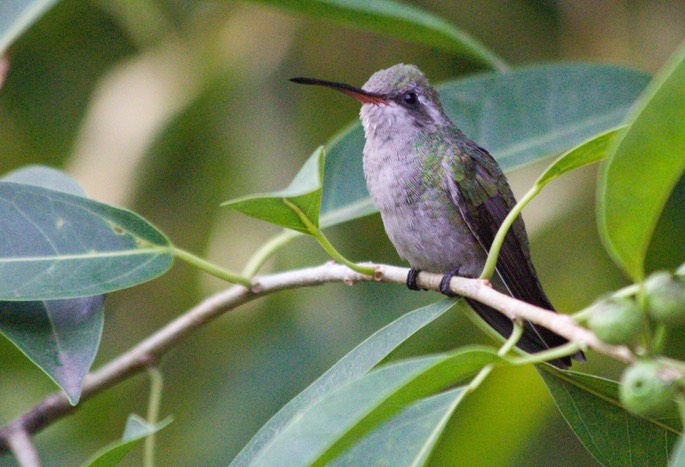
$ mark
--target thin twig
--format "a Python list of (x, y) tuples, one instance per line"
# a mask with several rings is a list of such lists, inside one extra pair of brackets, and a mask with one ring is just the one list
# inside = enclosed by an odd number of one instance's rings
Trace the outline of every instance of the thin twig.
[[(357, 282), (371, 280), (404, 285), (409, 269), (383, 265), (375, 265), (376, 272), (373, 278), (353, 271), (345, 266), (330, 262), (320, 266), (255, 277), (251, 290), (241, 285), (235, 285), (206, 299), (124, 353), (90, 374), (84, 380), (81, 401), (85, 401), (94, 395), (156, 364), (166, 352), (180, 343), (191, 333), (228, 311), (234, 309), (247, 302), (278, 291), (320, 285), (332, 282), (343, 282), (351, 285)], [(480, 301), (503, 313), (512, 319), (526, 320), (545, 327), (566, 338), (583, 346), (627, 363), (633, 361), (633, 355), (627, 347), (605, 345), (590, 331), (580, 326), (568, 316), (551, 312), (512, 298), (491, 288), (487, 281), (454, 277), (450, 283), (451, 289), (454, 293)], [(10, 439), (18, 432), (33, 434), (55, 421), (75, 411), (77, 407), (71, 406), (63, 392), (55, 392), (26, 412), (0, 429), (0, 452), (10, 448)], [(425, 289), (438, 290), (442, 275), (421, 273), (418, 279), (418, 285)]]
[[(148, 424), (154, 427), (158, 423), (163, 386), (163, 375), (160, 369), (156, 366), (152, 366), (148, 368), (148, 372), (150, 379), (150, 390), (147, 415), (146, 420)], [(155, 465), (156, 433), (152, 432), (146, 437), (144, 446), (143, 465), (146, 467), (152, 467)]]
[(26, 430), (18, 429), (9, 433), (6, 441), (10, 449), (18, 463), (20, 467), (39, 467), (41, 464), (38, 453), (33, 444), (30, 435)]
[[(488, 305), (504, 314), (512, 320), (522, 319), (544, 327), (571, 341), (626, 363), (631, 363), (635, 359), (632, 353), (626, 346), (614, 346), (606, 344), (600, 340), (589, 330), (577, 324), (570, 316), (551, 312), (542, 308), (515, 299), (492, 288), (487, 281), (475, 279), (468, 279), (455, 277), (451, 282), (451, 290), (457, 294), (473, 299)], [(420, 273), (417, 283), (420, 287), (438, 291), (441, 275)], [(406, 269), (389, 266), (383, 266), (382, 270), (387, 274), (392, 274), (393, 283), (405, 273)]]

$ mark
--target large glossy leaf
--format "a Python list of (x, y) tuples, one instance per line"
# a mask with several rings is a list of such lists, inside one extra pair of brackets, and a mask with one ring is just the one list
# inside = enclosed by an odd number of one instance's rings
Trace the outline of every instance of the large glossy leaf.
[[(505, 171), (521, 166), (569, 149), (601, 132), (614, 128), (622, 122), (629, 108), (649, 81), (649, 77), (643, 73), (616, 66), (583, 63), (534, 66), (500, 74), (491, 73), (449, 82), (438, 86), (444, 108), (454, 123), (469, 136), (491, 152)], [(375, 212), (367, 192), (362, 169), (363, 129), (357, 124), (344, 131), (331, 142), (326, 161), (321, 226), (329, 226)]]
[(417, 7), (390, 0), (376, 0), (372, 1), (356, 0), (253, 0), (298, 13), (312, 16), (319, 20), (323, 18), (341, 22), (404, 40), (420, 43), (452, 52), (495, 69), (505, 69), (506, 66), (502, 59), (466, 33), (442, 18)]
[(57, 3), (57, 0), (3, 0), (0, 3), (0, 55), (4, 55), (9, 45), (45, 13), (50, 8)]
[(245, 466), (250, 464), (261, 449), (288, 423), (303, 409), (320, 399), (327, 393), (353, 379), (361, 377), (379, 363), (401, 344), (425, 326), (439, 317), (454, 305), (454, 299), (446, 299), (434, 304), (429, 305), (405, 314), (372, 335), (352, 350), (308, 387), (288, 403), (262, 427), (232, 462), (231, 466)]
[(629, 127), (611, 152), (600, 178), (598, 193), (598, 215), (599, 229), (606, 248), (616, 263), (636, 282), (644, 278), (644, 262), (653, 233), (662, 211), (674, 187), (685, 171), (685, 127), (682, 123), (685, 119), (685, 44), (673, 56), (643, 94), (628, 119)]
[(403, 410), (397, 415), (377, 428), (330, 464), (336, 466), (385, 465), (398, 466), (420, 466), (426, 463), (449, 418), (466, 393), (465, 387), (458, 387), (445, 392), (417, 401)]
[(575, 433), (587, 449), (598, 461), (607, 466), (642, 465), (667, 465), (670, 452), (678, 439), (677, 420), (648, 420), (633, 415), (624, 410), (618, 401), (618, 383), (590, 375), (571, 372), (558, 372), (550, 373), (543, 371), (541, 373), (560, 411)]
[(281, 191), (252, 195), (222, 203), (222, 206), (226, 206), (253, 217), (287, 228), (303, 233), (311, 233), (310, 225), (302, 219), (302, 215), (314, 226), (318, 228), (324, 163), (324, 149), (320, 147), (309, 158), (288, 187)]
[(501, 360), (492, 349), (471, 347), (442, 355), (422, 357), (384, 366), (346, 384), (327, 394), (315, 403), (299, 412), (257, 455), (250, 465), (308, 465), (315, 463), (322, 465), (338, 456), (342, 451), (362, 438), (366, 433), (413, 401), (430, 395), (462, 380), (487, 365)]
[[(72, 404), (76, 404), (80, 397), (83, 379), (90, 369), (98, 349), (104, 321), (103, 295), (63, 300), (19, 302), (4, 301), (0, 302), (0, 331), (6, 337), (63, 389)], [(84, 197), (85, 192), (77, 182), (63, 172), (43, 166), (28, 166), (11, 172), (2, 177), (3, 181), (32, 184)]]
[(69, 194), (35, 186), (0, 181), (0, 300), (22, 301), (33, 300), (73, 298), (100, 294), (132, 286), (151, 279), (165, 272), (172, 264), (171, 248), (167, 239), (155, 228), (138, 216), (128, 211)]
[(33, 185), (49, 189), (84, 197), (86, 196), (85, 191), (78, 182), (62, 171), (50, 167), (39, 165), (28, 165), (7, 173), (0, 180), (5, 181)]
[(135, 414), (131, 414), (128, 419), (121, 439), (113, 442), (97, 451), (84, 465), (90, 467), (113, 467), (119, 465), (123, 459), (137, 444), (148, 436), (157, 432), (166, 427), (173, 419), (168, 418), (154, 425), (150, 425), (146, 420)]

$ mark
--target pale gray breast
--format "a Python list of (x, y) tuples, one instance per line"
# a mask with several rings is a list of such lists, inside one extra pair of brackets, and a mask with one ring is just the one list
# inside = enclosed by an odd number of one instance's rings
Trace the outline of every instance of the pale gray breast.
[(422, 172), (422, 161), (410, 143), (399, 144), (395, 139), (391, 144), (381, 142), (378, 138), (368, 138), (364, 150), (364, 170), (368, 189), (374, 203), (381, 213), (386, 232), (401, 257), (407, 260), (412, 267), (438, 273), (445, 273), (460, 266), (460, 275), (475, 276), (479, 274), (485, 261), (485, 254), (462, 219), (457, 207), (453, 205), (442, 183), (436, 183)]

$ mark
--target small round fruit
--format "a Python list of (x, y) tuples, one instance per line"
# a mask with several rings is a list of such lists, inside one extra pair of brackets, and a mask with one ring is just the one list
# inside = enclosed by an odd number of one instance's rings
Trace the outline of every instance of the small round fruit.
[(677, 390), (673, 375), (673, 370), (655, 361), (639, 361), (625, 370), (622, 377), (619, 392), (621, 402), (628, 411), (641, 416), (665, 416), (675, 409), (674, 398)]
[(626, 297), (610, 297), (594, 305), (592, 313), (588, 320), (588, 326), (601, 341), (614, 345), (628, 344), (632, 342), (639, 336), (643, 329), (643, 314), (640, 308), (633, 299)]
[(650, 318), (658, 322), (673, 326), (681, 325), (685, 324), (685, 282), (679, 277), (674, 276), (667, 272), (658, 272), (651, 275), (645, 282), (646, 307)]

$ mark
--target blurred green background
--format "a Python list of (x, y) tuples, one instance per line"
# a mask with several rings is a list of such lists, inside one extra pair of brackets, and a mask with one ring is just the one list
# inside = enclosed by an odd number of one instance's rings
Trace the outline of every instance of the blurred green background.
[[(168, 0), (62, 0), (10, 49), (11, 71), (0, 93), (0, 171), (5, 172), (32, 162), (62, 167), (82, 183), (92, 198), (134, 209), (163, 230), (175, 244), (239, 271), (251, 253), (278, 229), (219, 207), (221, 201), (242, 195), (285, 187), (313, 149), (357, 117), (358, 104), (334, 93), (304, 92), (287, 81), (291, 76), (312, 76), (360, 85), (376, 70), (401, 62), (418, 64), (434, 82), (484, 70), (447, 53), (247, 2)], [(338, 285), (282, 293), (245, 306), (196, 333), (166, 357), (162, 365), (165, 377), (162, 415), (172, 414), (176, 420), (158, 435), (158, 465), (225, 465), (274, 412), (369, 334), (405, 312), (436, 299), (435, 295), (375, 284), (357, 284), (354, 288)], [(563, 60), (608, 61), (654, 73), (685, 36), (685, 3), (678, 1), (423, 1), (407, 1), (442, 16), (470, 33), (514, 65)], [(498, 371), (475, 396), (468, 399), (450, 425), (435, 463), (533, 465), (588, 465), (594, 463), (562, 420), (536, 373), (529, 368)], [(561, 311), (578, 310), (602, 293), (627, 283), (605, 254), (596, 234), (594, 215), (595, 167), (574, 172), (555, 183), (525, 211), (535, 262), (548, 294)], [(96, 367), (130, 347), (224, 284), (179, 263), (170, 273), (153, 282), (108, 296), (105, 329)], [(142, 374), (86, 402), (76, 414), (54, 424), (35, 438), (46, 465), (75, 465), (121, 434), (129, 411), (145, 414), (148, 381)], [(0, 340), (0, 423), (9, 422), (56, 388), (7, 341)], [(378, 215), (330, 230), (331, 240), (351, 259), (400, 263), (384, 234)], [(486, 340), (456, 309), (396, 352), (395, 358)], [(327, 259), (313, 241), (299, 238), (267, 265), (265, 271), (319, 264)], [(685, 240), (658, 233), (649, 259), (653, 267), (669, 266), (685, 248)], [(545, 166), (540, 164), (509, 174), (515, 193), (522, 194)], [(593, 354), (582, 370), (617, 378), (621, 367)], [(685, 224), (682, 201), (671, 201), (669, 221)], [(140, 464), (139, 451), (126, 458), (129, 465)], [(3, 455), (0, 465), (13, 465), (13, 457)], [(685, 188), (681, 182), (676, 200), (682, 200)]]

